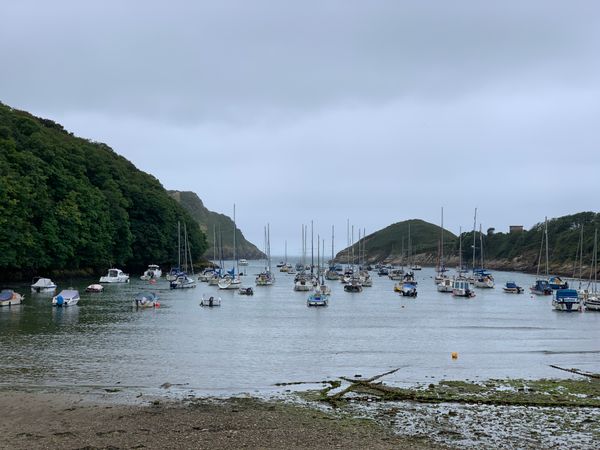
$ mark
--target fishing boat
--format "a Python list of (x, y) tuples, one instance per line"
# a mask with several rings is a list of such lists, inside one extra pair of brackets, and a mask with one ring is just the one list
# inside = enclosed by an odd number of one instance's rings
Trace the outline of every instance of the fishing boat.
[(161, 278), (162, 274), (162, 272), (159, 266), (151, 264), (140, 278), (142, 280), (147, 281), (153, 279), (157, 279)]
[(68, 289), (66, 290), (62, 290), (57, 296), (53, 297), (52, 302), (52, 306), (63, 307), (76, 305), (80, 299), (79, 291), (74, 289)]
[(408, 283), (403, 283), (403, 285), (401, 291), (402, 296), (413, 297), (417, 297), (417, 291), (416, 287), (412, 284)]
[(216, 297), (210, 296), (207, 300), (203, 295), (201, 300), (199, 304), (203, 307), (214, 307), (221, 306), (221, 297), (214, 298)]
[(307, 300), (307, 306), (328, 306), (328, 303), (329, 295), (318, 291), (309, 295), (308, 299)]
[(11, 306), (21, 304), (25, 297), (19, 293), (18, 293), (11, 289), (5, 289), (0, 292), (0, 306)]
[(560, 289), (555, 291), (555, 293), (552, 302), (553, 309), (559, 311), (581, 311), (581, 302), (578, 295), (577, 291), (574, 289)]
[(124, 283), (129, 282), (129, 275), (124, 273), (121, 269), (113, 268), (108, 270), (107, 275), (100, 278), (99, 283)]
[(137, 308), (154, 308), (160, 306), (159, 300), (159, 296), (155, 293), (151, 292), (141, 292), (136, 294), (133, 301), (133, 305)]
[(511, 281), (507, 282), (503, 288), (503, 291), (507, 293), (520, 294), (524, 292), (524, 289), (520, 286), (518, 286), (515, 282)]
[(85, 292), (92, 293), (98, 293), (103, 292), (104, 288), (102, 285), (98, 284), (91, 284), (86, 287)]
[(58, 287), (51, 279), (47, 278), (39, 277), (35, 277), (32, 281), (31, 288), (31, 292), (38, 292), (36, 293), (45, 292), (52, 292)]
[(474, 292), (470, 283), (468, 280), (454, 279), (453, 286), (452, 295), (458, 297), (464, 297), (468, 298), (475, 297), (475, 292)]

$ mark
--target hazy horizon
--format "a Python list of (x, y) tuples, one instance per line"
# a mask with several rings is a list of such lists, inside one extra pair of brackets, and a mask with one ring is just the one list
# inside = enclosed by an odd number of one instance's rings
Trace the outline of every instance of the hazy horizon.
[(236, 203), (236, 222), (246, 238), (262, 249), (264, 224), (270, 223), (272, 254), (283, 254), (286, 239), (289, 255), (301, 252), (301, 225), (314, 221), (316, 233), (330, 243), (331, 225), (336, 227), (336, 252), (346, 246), (346, 221), (370, 234), (393, 223), (414, 218), (440, 224), (440, 207), (444, 207), (444, 226), (455, 234), (473, 228), (473, 210), (478, 207), (478, 223), (505, 233), (510, 225), (530, 226), (549, 218), (595, 209), (600, 152), (597, 124), (600, 113), (600, 3), (592, 1), (555, 2), (539, 0), (495, 3), (466, 0), (430, 3), (386, 0), (367, 2), (334, 0), (295, 3), (260, 0), (250, 2), (227, 0), (221, 2), (89, 1), (60, 0), (48, 3), (27, 0), (3, 3), (0, 46), (4, 70), (0, 72), (0, 102), (58, 122), (78, 136), (105, 143), (141, 169), (157, 177), (166, 189), (196, 192), (210, 210), (231, 216)]

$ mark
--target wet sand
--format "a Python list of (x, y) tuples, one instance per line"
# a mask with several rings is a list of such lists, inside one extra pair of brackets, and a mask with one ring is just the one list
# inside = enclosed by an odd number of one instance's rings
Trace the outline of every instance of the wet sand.
[(90, 399), (80, 394), (54, 392), (1, 391), (0, 396), (0, 412), (2, 416), (0, 423), (0, 449), (91, 449), (144, 448), (148, 449), (229, 448), (274, 448), (415, 449), (442, 448), (421, 439), (397, 436), (372, 421), (356, 419), (330, 414), (305, 407), (250, 398), (234, 398), (225, 400), (193, 399), (185, 401), (161, 400), (125, 405)]

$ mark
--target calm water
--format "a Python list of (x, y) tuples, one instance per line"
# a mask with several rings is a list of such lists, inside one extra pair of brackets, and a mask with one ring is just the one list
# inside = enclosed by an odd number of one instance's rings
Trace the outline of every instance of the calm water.
[[(27, 285), (18, 288), (26, 295), (26, 303), (20, 306), (0, 309), (0, 385), (45, 386), (127, 386), (139, 389), (154, 389), (166, 382), (207, 394), (225, 395), (243, 392), (269, 392), (277, 382), (312, 381), (358, 374), (368, 376), (398, 367), (403, 369), (385, 380), (390, 383), (429, 382), (431, 378), (460, 379), (564, 377), (569, 374), (547, 367), (552, 364), (600, 372), (600, 313), (561, 313), (551, 310), (551, 298), (504, 294), (501, 287), (508, 279), (527, 287), (534, 277), (521, 274), (496, 272), (496, 290), (478, 290), (474, 299), (459, 299), (436, 291), (433, 281), (433, 269), (426, 268), (417, 273), (419, 295), (417, 299), (404, 298), (393, 292), (394, 281), (374, 275), (374, 286), (358, 294), (345, 293), (340, 282), (331, 282), (333, 290), (328, 308), (308, 308), (305, 302), (307, 294), (292, 291), (294, 276), (276, 272), (277, 283), (270, 287), (255, 287), (255, 296), (248, 297), (199, 283), (197, 289), (170, 291), (164, 279), (153, 288), (161, 297), (161, 308), (154, 310), (135, 310), (131, 305), (134, 294), (149, 286), (134, 276), (129, 285), (107, 285), (103, 294), (86, 294), (85, 286), (98, 280), (79, 280), (71, 284), (82, 292), (79, 306), (52, 309), (50, 294), (31, 294)], [(201, 294), (222, 296), (221, 308), (200, 308)], [(252, 286), (261, 264), (252, 263), (246, 269), (245, 286)], [(451, 351), (460, 353), (458, 360), (451, 360)], [(59, 289), (69, 287), (59, 282)]]

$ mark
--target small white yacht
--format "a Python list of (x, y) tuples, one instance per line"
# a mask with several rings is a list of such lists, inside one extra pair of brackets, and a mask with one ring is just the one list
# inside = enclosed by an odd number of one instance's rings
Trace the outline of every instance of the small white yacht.
[(161, 278), (162, 274), (162, 272), (159, 266), (157, 265), (153, 265), (151, 264), (140, 278), (141, 280), (145, 280), (145, 281), (153, 279), (157, 279)]
[(62, 290), (57, 296), (53, 297), (52, 301), (52, 305), (60, 307), (72, 306), (77, 304), (80, 299), (79, 291), (72, 289), (68, 289), (66, 290)]
[(17, 305), (23, 302), (24, 296), (18, 293), (17, 293), (10, 289), (5, 289), (0, 292), (0, 306), (8, 306)]
[(40, 277), (36, 277), (32, 280), (31, 289), (32, 292), (51, 292), (55, 290), (57, 286), (51, 279), (47, 278)]
[(246, 266), (248, 265), (248, 261), (247, 260), (242, 258), (242, 259), (239, 260), (238, 264), (241, 266)]
[(101, 277), (99, 281), (101, 283), (120, 283), (129, 282), (129, 275), (124, 273), (121, 269), (111, 268), (106, 276)]

